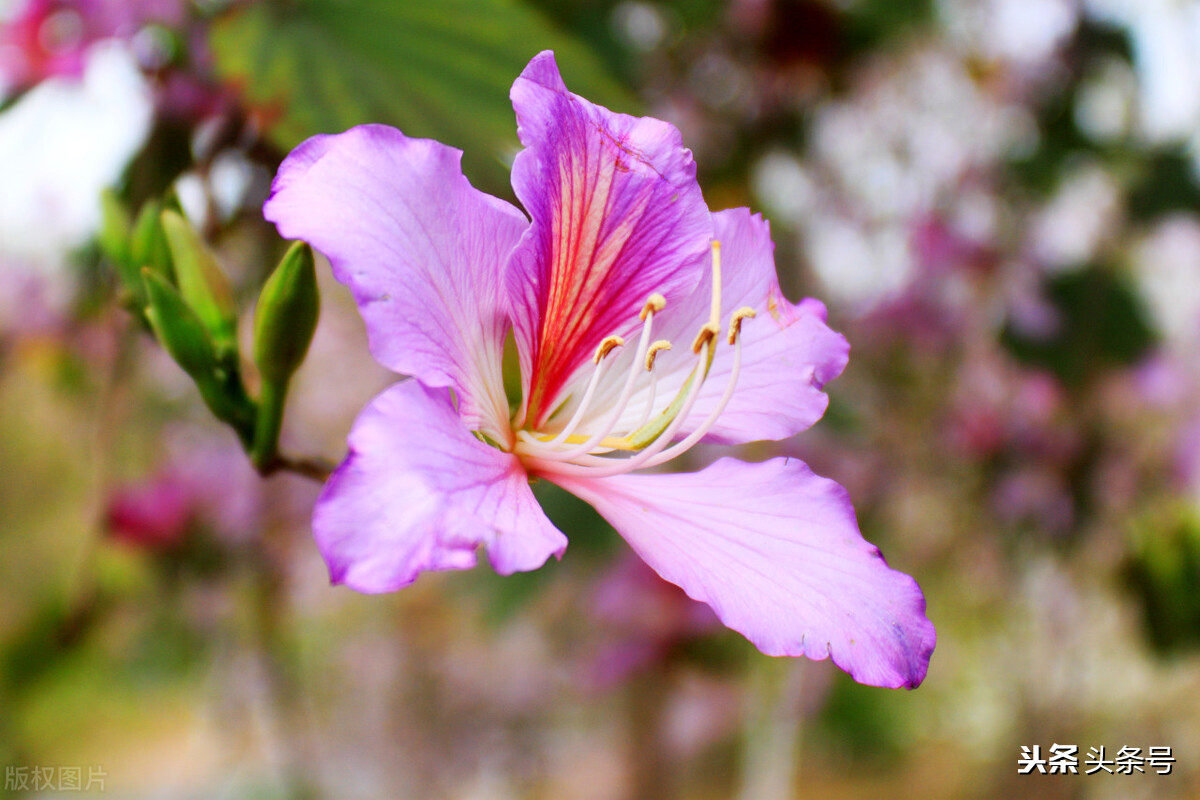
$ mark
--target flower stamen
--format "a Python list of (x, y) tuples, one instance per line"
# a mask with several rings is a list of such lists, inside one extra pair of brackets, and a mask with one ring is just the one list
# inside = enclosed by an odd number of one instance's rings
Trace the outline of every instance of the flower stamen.
[(755, 317), (756, 313), (751, 307), (743, 306), (734, 312), (730, 320), (727, 340), (730, 345), (734, 344), (740, 332), (742, 320)]
[(601, 341), (593, 357), (593, 362), (598, 365), (612, 350), (625, 344), (624, 339), (617, 335), (610, 335)]
[(660, 293), (654, 293), (648, 299), (639, 314), (639, 319), (644, 322), (650, 314), (660, 312), (665, 308), (666, 302), (665, 298)]
[[(659, 352), (672, 349), (672, 343), (666, 340), (649, 341), (654, 316), (666, 306), (662, 294), (654, 293), (644, 304), (639, 315), (644, 324), (641, 336), (620, 395), (596, 432), (590, 436), (575, 433), (593, 402), (606, 357), (614, 349), (624, 344), (624, 340), (614, 334), (601, 342), (594, 358), (597, 368), (570, 421), (557, 435), (537, 435), (525, 430), (518, 433), (521, 455), (550, 471), (599, 477), (627, 472), (641, 467), (660, 464), (688, 450), (710, 430), (731, 399), (740, 372), (741, 350), (741, 328), (744, 320), (756, 316), (753, 308), (741, 307), (730, 316), (727, 340), (735, 349), (728, 382), (723, 394), (703, 423), (679, 442), (672, 444), (675, 434), (687, 420), (711, 369), (720, 332), (721, 286), (720, 242), (712, 241), (712, 290), (710, 315), (695, 337), (692, 350), (698, 357), (695, 365), (672, 399), (657, 416), (652, 415), (657, 398), (657, 374), (654, 369)], [(623, 435), (613, 435), (633, 394), (637, 378), (644, 371), (649, 373), (648, 396), (639, 421)], [(604, 457), (616, 450), (633, 452), (631, 456), (623, 458)]]
[[(596, 457), (581, 459), (575, 458), (564, 461), (551, 457), (547, 458), (537, 453), (530, 458), (533, 467), (541, 466), (550, 471), (562, 474), (596, 477), (606, 477), (632, 471), (645, 465), (665, 448), (689, 414), (698, 396), (703, 379), (696, 381), (694, 371), (681, 391), (686, 393), (676, 398), (683, 400), (681, 406), (664, 429), (648, 443), (633, 442), (644, 448), (631, 457), (622, 459), (608, 459)], [(702, 347), (701, 362), (707, 361), (711, 343), (706, 342)]]
[(689, 450), (709, 432), (728, 405), (733, 395), (740, 372), (741, 360), (741, 348), (740, 327), (741, 320), (755, 315), (751, 309), (745, 309), (751, 312), (739, 318), (736, 314), (731, 320), (729, 340), (734, 348), (733, 359), (728, 380), (723, 395), (704, 422), (682, 440), (649, 461), (645, 466), (655, 466), (675, 458)]
[(694, 340), (692, 346), (693, 353), (699, 353), (702, 346), (713, 341), (720, 331), (719, 324), (707, 323), (701, 327), (701, 328)]
[[(624, 341), (621, 337), (613, 335), (605, 338), (597, 348), (593, 360), (596, 365), (583, 396), (576, 410), (567, 424), (557, 435), (548, 439), (547, 443), (552, 446), (568, 439), (582, 420), (608, 363), (606, 357), (615, 349), (624, 345)], [(519, 433), (528, 433), (523, 430)]]
[(664, 350), (671, 350), (672, 344), (667, 340), (657, 340), (651, 345), (646, 354), (645, 361), (645, 371), (652, 372), (657, 353)]

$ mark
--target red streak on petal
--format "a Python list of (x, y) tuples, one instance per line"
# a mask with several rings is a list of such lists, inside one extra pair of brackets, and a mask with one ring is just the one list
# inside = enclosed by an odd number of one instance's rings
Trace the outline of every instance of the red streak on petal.
[(587, 153), (564, 152), (559, 163), (559, 186), (550, 274), (531, 386), (528, 418), (538, 428), (555, 409), (560, 392), (575, 367), (589, 358), (599, 341), (617, 330), (596, 330), (593, 326), (615, 300), (623, 300), (619, 287), (611, 285), (610, 275), (647, 204), (650, 194), (644, 194), (639, 205), (623, 214), (615, 225), (609, 214), (614, 176), (622, 166), (619, 156), (606, 148), (589, 181)]

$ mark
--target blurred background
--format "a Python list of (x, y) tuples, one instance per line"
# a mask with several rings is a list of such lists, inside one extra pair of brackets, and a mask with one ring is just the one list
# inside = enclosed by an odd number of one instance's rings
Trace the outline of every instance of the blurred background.
[[(0, 5), (0, 748), (5, 796), (157, 798), (933, 798), (1191, 798), (1200, 796), (1200, 9), (1196, 0), (444, 0), (436, 5), (409, 0), (4, 0)], [(748, 205), (770, 218), (785, 292), (822, 298), (853, 349), (823, 422), (791, 441), (745, 447), (745, 458), (794, 454), (850, 489), (865, 536), (924, 587), (940, 638), (925, 683), (913, 693), (861, 687), (826, 662), (767, 658), (645, 567), (591, 509), (549, 486), (538, 492), (571, 544), (563, 562), (502, 580), (488, 569), (427, 575), (399, 594), (369, 597), (331, 586), (308, 529), (318, 484), (295, 475), (259, 479), (229, 429), (211, 417), (190, 381), (131, 314), (102, 234), (102, 190), (131, 216), (168, 192), (212, 245), (237, 292), (246, 340), (255, 296), (284, 247), (259, 210), (281, 156), (308, 135), (381, 121), (461, 147), (474, 184), (511, 200), (507, 169), (517, 145), (507, 89), (528, 58), (554, 48), (570, 89), (614, 109), (672, 120), (694, 152), (711, 209)], [(354, 414), (394, 377), (372, 362), (352, 299), (319, 264), (323, 311), (312, 349), (293, 386), (282, 437), (287, 452), (338, 461)], [(1172, 773), (1084, 774), (1099, 748), (1173, 754)], [(1022, 747), (1077, 746), (1078, 774), (1017, 774)]]

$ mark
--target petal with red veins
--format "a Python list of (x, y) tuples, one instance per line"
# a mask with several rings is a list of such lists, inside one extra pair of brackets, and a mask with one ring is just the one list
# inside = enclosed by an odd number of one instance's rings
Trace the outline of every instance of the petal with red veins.
[(661, 293), (669, 303), (685, 299), (700, 279), (713, 230), (695, 175), (695, 165), (676, 128), (663, 121), (614, 113), (567, 91), (550, 52), (534, 57), (510, 91), (524, 148), (514, 161), (511, 183), (533, 221), (509, 263), (508, 287), (530, 421), (537, 427), (553, 412), (573, 374), (588, 362), (601, 340), (610, 335), (625, 336), (640, 326), (637, 314), (651, 295)]

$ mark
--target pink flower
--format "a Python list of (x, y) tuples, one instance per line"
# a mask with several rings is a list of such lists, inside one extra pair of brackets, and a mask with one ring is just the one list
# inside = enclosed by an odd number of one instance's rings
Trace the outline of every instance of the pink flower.
[(108, 499), (106, 511), (106, 525), (113, 539), (138, 549), (157, 550), (169, 550), (180, 544), (193, 517), (193, 508), (188, 488), (172, 475), (164, 475), (144, 484), (124, 486), (116, 489)]
[(25, 0), (14, 9), (11, 19), (0, 25), (0, 88), (6, 86), (24, 88), (52, 76), (62, 75), (78, 77), (82, 74), (86, 49), (98, 40), (110, 37), (130, 38), (146, 23), (154, 21), (170, 25), (180, 24), (185, 14), (185, 4), (179, 0)]
[[(911, 578), (888, 567), (876, 548), (861, 538), (847, 493), (794, 458), (749, 464), (726, 457), (695, 474), (644, 474), (702, 441), (728, 444), (789, 437), (816, 422), (828, 403), (821, 386), (842, 372), (849, 347), (826, 326), (824, 306), (813, 299), (792, 305), (779, 292), (767, 223), (745, 209), (709, 213), (678, 130), (662, 121), (612, 113), (568, 92), (548, 51), (530, 63), (511, 89), (523, 150), (513, 163), (513, 187), (529, 215), (470, 186), (460, 170), (460, 151), (382, 126), (365, 126), (303, 142), (282, 164), (264, 212), (286, 238), (302, 238), (324, 253), (359, 303), (375, 357), (388, 368), (414, 377), (385, 391), (360, 415), (350, 436), (350, 454), (330, 480), (314, 508), (313, 529), (334, 581), (368, 593), (400, 589), (426, 570), (471, 568), (481, 545), (500, 574), (533, 569), (565, 550), (567, 540), (541, 511), (529, 487), (531, 477), (550, 480), (594, 505), (650, 566), (768, 654), (830, 658), (862, 683), (912, 687), (922, 682), (936, 638), (919, 588)], [(502, 356), (511, 330), (520, 362), (522, 394), (513, 411), (502, 385)]]

